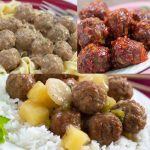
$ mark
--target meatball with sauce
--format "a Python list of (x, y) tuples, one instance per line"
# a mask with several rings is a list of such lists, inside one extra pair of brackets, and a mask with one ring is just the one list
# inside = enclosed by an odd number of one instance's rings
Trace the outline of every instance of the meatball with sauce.
[(91, 81), (82, 81), (75, 86), (72, 91), (73, 95), (73, 105), (83, 113), (88, 114), (92, 114), (98, 112), (100, 112), (101, 109), (104, 105), (106, 101), (107, 94), (105, 90), (100, 86)]
[(132, 133), (137, 133), (145, 127), (146, 123), (146, 117), (147, 119), (145, 109), (138, 103), (133, 100), (127, 100), (125, 101), (120, 101), (111, 109), (115, 110), (113, 109), (121, 110), (125, 112), (125, 115), (123, 119), (123, 128), (125, 132)]
[(78, 71), (81, 73), (102, 73), (108, 71), (110, 68), (110, 50), (106, 47), (93, 44), (91, 44), (87, 45), (84, 49), (82, 49), (78, 56)]
[(27, 75), (23, 74), (25, 75), (21, 74), (23, 75), (19, 74), (12, 74), (8, 76), (6, 83), (6, 90), (10, 97), (14, 99), (16, 98), (20, 98), (19, 99), (24, 101), (25, 100), (27, 99), (27, 94), (31, 88), (32, 88), (35, 83), (35, 79), (34, 79), (33, 75)]
[(71, 46), (73, 50), (73, 51), (77, 51), (77, 31), (75, 32), (72, 34), (71, 33), (69, 40), (68, 38), (68, 42)]
[(88, 124), (88, 133), (91, 139), (98, 141), (101, 145), (108, 145), (112, 143), (110, 142), (114, 142), (120, 139), (122, 132), (122, 124), (120, 120), (116, 116), (111, 113), (107, 113), (103, 114), (97, 113), (89, 119)]
[(103, 20), (106, 18), (109, 11), (107, 4), (101, 0), (94, 0), (96, 1), (92, 2), (80, 11), (79, 15), (80, 19), (83, 19), (91, 17), (98, 17)]
[(5, 68), (6, 72), (7, 70), (8, 72), (13, 70), (17, 68), (17, 67), (20, 63), (21, 61), (21, 57), (17, 49), (13, 48), (9, 49), (0, 51), (0, 65), (1, 65)]
[(60, 110), (56, 110), (56, 111), (52, 116), (51, 121), (51, 125), (50, 130), (55, 134), (62, 136), (65, 134), (66, 130), (69, 125), (73, 125), (79, 128), (81, 128), (81, 122), (80, 113), (76, 111), (72, 110), (64, 110), (58, 109)]
[(120, 76), (111, 76), (107, 79), (109, 79), (109, 87), (108, 96), (113, 97), (116, 101), (130, 99), (133, 95), (133, 90), (132, 85), (126, 80), (128, 79)]
[(130, 29), (131, 19), (132, 18), (130, 12), (127, 11), (129, 10), (122, 8), (115, 10), (109, 13), (107, 20), (107, 24), (110, 30), (111, 36), (116, 39), (117, 37), (121, 37), (127, 35), (128, 35), (129, 29)]
[(0, 31), (0, 51), (6, 49), (13, 48), (15, 45), (16, 40), (15, 36), (13, 32), (8, 30), (4, 30)]
[(64, 26), (62, 24), (58, 23), (59, 24), (55, 24), (55, 26), (51, 29), (48, 31), (47, 36), (52, 42), (63, 41), (69, 40), (68, 39), (70, 36), (69, 30)]
[(81, 20), (81, 21), (78, 25), (78, 37), (79, 45), (82, 47), (84, 47), (90, 43), (96, 43), (105, 44), (105, 40), (108, 35), (108, 29), (104, 23), (103, 21), (102, 21), (98, 18), (87, 18), (83, 20)]
[(72, 47), (65, 41), (59, 41), (55, 43), (54, 52), (55, 54), (62, 58), (62, 60), (67, 61), (71, 59), (73, 55)]
[(147, 60), (148, 58), (147, 59), (147, 54), (146, 49), (145, 49), (143, 44), (139, 42), (132, 40), (126, 37), (118, 37), (120, 38), (116, 38), (118, 39), (112, 43), (112, 63), (113, 67), (119, 69), (119, 68), (123, 68), (128, 66), (138, 64)]

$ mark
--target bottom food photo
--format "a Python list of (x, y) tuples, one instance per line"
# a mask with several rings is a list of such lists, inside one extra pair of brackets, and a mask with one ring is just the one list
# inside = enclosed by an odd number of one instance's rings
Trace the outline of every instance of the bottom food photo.
[[(150, 150), (149, 140), (150, 142), (150, 111), (149, 86), (143, 84), (142, 80), (148, 80), (145, 82), (148, 82), (149, 77), (145, 75), (134, 75), (110, 76), (94, 74), (68, 75), (26, 75), (13, 74), (9, 75), (0, 75), (0, 150), (81, 150)], [(142, 93), (146, 92), (147, 96)]]

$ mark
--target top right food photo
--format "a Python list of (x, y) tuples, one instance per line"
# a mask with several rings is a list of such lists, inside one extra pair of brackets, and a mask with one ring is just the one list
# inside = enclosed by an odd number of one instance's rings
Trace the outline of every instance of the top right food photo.
[(78, 0), (78, 21), (77, 25), (78, 35), (78, 52), (77, 67), (79, 73), (98, 73), (129, 74), (134, 74), (141, 73), (146, 74), (150, 73), (150, 11), (150, 1), (136, 1), (128, 2), (131, 0), (126, 0), (125, 3), (117, 1), (103, 0), (88, 0), (86, 1)]

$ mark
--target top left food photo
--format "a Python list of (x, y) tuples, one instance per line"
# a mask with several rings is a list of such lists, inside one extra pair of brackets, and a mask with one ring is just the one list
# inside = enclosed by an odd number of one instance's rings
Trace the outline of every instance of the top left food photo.
[(74, 68), (73, 70), (72, 66), (76, 66), (77, 37), (76, 26), (76, 20), (77, 2), (75, 1), (70, 3), (69, 1), (59, 1), (49, 0), (48, 2), (44, 1), (35, 1), (34, 3), (29, 1), (9, 1), (5, 2), (0, 0), (0, 74), (4, 73), (39, 74), (52, 74), (73, 73)]

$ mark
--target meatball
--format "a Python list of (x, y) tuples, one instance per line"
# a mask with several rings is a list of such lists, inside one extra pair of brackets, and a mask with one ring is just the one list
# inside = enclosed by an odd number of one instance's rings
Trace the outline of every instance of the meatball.
[(105, 2), (104, 2), (101, 0), (94, 0), (96, 1), (92, 2), (80, 11), (79, 15), (80, 19), (83, 19), (91, 17), (98, 17), (103, 20), (106, 18), (109, 11), (108, 7)]
[(43, 74), (60, 74), (64, 72), (64, 67), (62, 59), (56, 55), (52, 54), (48, 54), (43, 57), (42, 58), (41, 65), (41, 69)]
[(81, 124), (80, 113), (76, 112), (77, 111), (65, 110), (56, 110), (56, 111), (53, 115), (51, 119), (51, 125), (50, 130), (55, 134), (62, 136), (65, 134), (66, 130), (66, 129), (69, 125), (73, 125), (79, 128), (81, 127)]
[(108, 29), (105, 25), (103, 21), (102, 21), (98, 18), (86, 18), (88, 19), (81, 20), (81, 21), (78, 25), (78, 40), (81, 47), (85, 47), (86, 45), (90, 43), (94, 43), (96, 42), (101, 44), (105, 44), (105, 40), (108, 35)]
[(35, 17), (34, 24), (35, 28), (40, 31), (45, 35), (46, 34), (48, 30), (52, 28), (54, 24), (54, 16), (48, 13), (42, 13), (40, 14)]
[(0, 65), (1, 65), (5, 68), (6, 72), (7, 70), (8, 72), (13, 70), (17, 68), (17, 67), (20, 63), (21, 61), (21, 57), (18, 51), (16, 50), (18, 49), (12, 48), (11, 49), (5, 50), (0, 51)]
[(68, 38), (68, 42), (71, 46), (73, 50), (73, 51), (77, 51), (77, 32), (73, 32), (75, 33), (71, 34), (69, 40)]
[(110, 30), (111, 36), (116, 39), (118, 37), (119, 37), (123, 36), (128, 35), (128, 30), (129, 32), (131, 22), (131, 18), (132, 18), (130, 13), (128, 12), (129, 11), (123, 8), (121, 8), (116, 10), (115, 10), (109, 13), (107, 20), (107, 24)]
[(14, 47), (15, 46), (15, 42), (16, 40), (15, 36), (13, 32), (8, 30), (4, 30), (0, 31), (0, 51), (4, 49), (8, 49)]
[(125, 100), (130, 99), (133, 95), (133, 90), (132, 85), (126, 80), (128, 79), (120, 76), (110, 76), (109, 79), (109, 87), (108, 96), (112, 97), (117, 101), (121, 100)]
[(122, 124), (120, 120), (116, 116), (111, 113), (107, 113), (103, 114), (97, 113), (97, 114), (91, 117), (88, 122), (88, 133), (91, 139), (98, 141), (101, 145), (108, 145), (112, 143), (110, 142), (114, 142), (118, 140), (119, 140), (120, 136), (121, 138), (122, 130)]
[(133, 31), (132, 35), (134, 39), (143, 43), (144, 43), (144, 45), (148, 48), (150, 48), (150, 20), (144, 20), (146, 21), (141, 21), (137, 23), (133, 30)]
[(73, 96), (73, 105), (77, 108), (82, 112), (88, 114), (92, 114), (98, 112), (100, 112), (101, 109), (104, 105), (106, 101), (107, 94), (105, 90), (101, 87), (95, 84), (94, 82), (90, 81), (84, 81), (79, 83), (73, 88), (72, 92)]
[(56, 42), (54, 49), (54, 53), (60, 57), (63, 59), (61, 60), (67, 61), (71, 59), (73, 55), (72, 48), (66, 41), (60, 41)]
[(59, 22), (63, 25), (68, 29), (70, 33), (74, 33), (76, 30), (76, 24), (74, 19), (70, 16), (62, 16), (59, 18)]
[(70, 36), (69, 31), (66, 27), (59, 23), (55, 25), (52, 29), (48, 31), (47, 36), (50, 40), (54, 42), (61, 41), (66, 41), (69, 37)]
[(33, 41), (33, 42), (31, 46), (31, 51), (32, 55), (44, 55), (53, 53), (53, 51), (54, 47), (52, 42), (50, 40), (43, 37), (39, 37), (37, 38)]
[(3, 30), (5, 30), (6, 29), (11, 31), (15, 33), (19, 27), (20, 28), (22, 26), (22, 22), (19, 20), (13, 17), (3, 18), (1, 16), (0, 21), (0, 31)]
[(145, 127), (146, 123), (146, 116), (145, 109), (138, 103), (133, 100), (129, 100), (125, 101), (120, 101), (111, 109), (119, 109), (125, 112), (125, 116), (123, 120), (123, 128), (125, 132), (133, 133), (137, 133), (142, 129)]
[(20, 5), (16, 8), (15, 17), (20, 20), (29, 22), (33, 22), (35, 15), (34, 9), (33, 8), (31, 4), (22, 4)]
[(20, 30), (19, 28), (15, 34), (16, 38), (16, 46), (19, 51), (23, 50), (24, 51), (30, 51), (32, 43), (36, 37), (36, 33), (31, 29), (27, 28), (20, 28)]
[(84, 49), (82, 49), (78, 56), (78, 71), (81, 73), (102, 73), (108, 71), (110, 68), (110, 50), (106, 47), (93, 44), (91, 44), (87, 45)]
[(32, 88), (35, 83), (35, 80), (33, 76), (31, 75), (12, 74), (10, 75), (9, 75), (7, 80), (6, 83), (6, 90), (10, 97), (14, 99), (15, 98), (19, 98), (19, 99), (24, 101), (25, 100), (27, 99), (27, 94), (31, 88)]
[(131, 65), (138, 64), (147, 60), (148, 58), (147, 59), (147, 54), (146, 49), (145, 49), (143, 44), (139, 42), (132, 40), (126, 37), (119, 37), (117, 40), (112, 43), (112, 63), (113, 67), (119, 69), (119, 68), (123, 68)]

